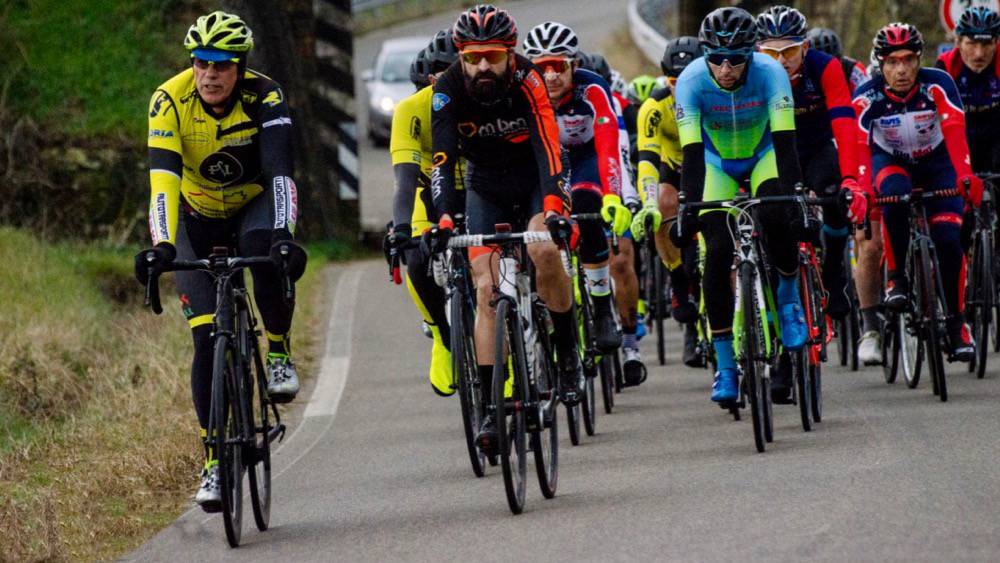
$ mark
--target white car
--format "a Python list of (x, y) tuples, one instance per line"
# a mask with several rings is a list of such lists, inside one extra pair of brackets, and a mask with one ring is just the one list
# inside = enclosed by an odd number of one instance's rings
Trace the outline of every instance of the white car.
[(401, 37), (387, 40), (383, 43), (375, 60), (374, 68), (364, 71), (362, 75), (368, 94), (369, 101), (368, 124), (368, 135), (375, 144), (386, 144), (390, 137), (392, 116), (396, 105), (400, 101), (414, 92), (414, 87), (410, 80), (410, 66), (417, 53), (429, 44), (430, 37)]

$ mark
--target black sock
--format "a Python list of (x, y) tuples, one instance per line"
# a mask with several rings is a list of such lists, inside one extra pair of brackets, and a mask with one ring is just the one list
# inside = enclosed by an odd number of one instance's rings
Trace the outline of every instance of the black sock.
[(571, 357), (577, 354), (576, 328), (573, 315), (572, 310), (560, 313), (549, 310), (552, 319), (555, 331), (555, 341), (558, 354), (561, 361)]
[(862, 332), (877, 331), (880, 329), (880, 324), (877, 313), (877, 306), (875, 307), (861, 308), (862, 320)]
[(483, 405), (488, 405), (492, 404), (492, 379), (494, 368), (492, 365), (477, 365), (477, 368), (480, 381), (480, 387), (482, 394)]

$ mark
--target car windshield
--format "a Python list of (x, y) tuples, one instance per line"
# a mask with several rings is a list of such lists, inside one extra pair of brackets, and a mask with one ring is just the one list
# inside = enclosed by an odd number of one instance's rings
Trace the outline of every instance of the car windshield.
[(378, 79), (384, 82), (404, 82), (409, 80), (409, 68), (416, 53), (398, 51), (396, 52), (389, 52), (385, 54)]

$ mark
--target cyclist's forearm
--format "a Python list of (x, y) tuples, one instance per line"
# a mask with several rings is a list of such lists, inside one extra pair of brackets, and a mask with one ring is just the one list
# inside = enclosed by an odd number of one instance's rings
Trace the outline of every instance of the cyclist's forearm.
[(150, 179), (151, 193), (149, 209), (149, 224), (153, 245), (163, 242), (174, 244), (178, 220), (182, 167), (182, 159), (181, 155), (172, 151), (150, 147), (149, 153), (150, 163)]
[(274, 219), (273, 229), (284, 230), (294, 234), (297, 217), (297, 203), (296, 186), (292, 178), (293, 168), (291, 129), (291, 120), (286, 117), (277, 117), (264, 124), (260, 134), (260, 150), (264, 191), (269, 191)]
[(417, 183), (420, 173), (420, 169), (418, 165), (410, 163), (396, 164), (393, 168), (395, 179), (395, 188), (393, 202), (393, 220), (395, 225), (409, 224), (413, 213), (417, 188)]
[(704, 150), (704, 144), (700, 142), (696, 143), (691, 143), (683, 147), (683, 160), (684, 164), (681, 174), (681, 187), (684, 194), (688, 201), (693, 202), (697, 202), (702, 201), (703, 195), (706, 172), (706, 168)]
[(648, 150), (641, 150), (639, 154), (637, 181), (640, 196), (644, 202), (650, 201), (657, 202), (657, 191), (660, 180), (659, 175), (659, 169), (660, 161), (659, 154)]
[(777, 167), (779, 184), (784, 192), (791, 193), (795, 185), (802, 181), (802, 177), (795, 140), (795, 132), (791, 130), (772, 132), (772, 138), (774, 146)]

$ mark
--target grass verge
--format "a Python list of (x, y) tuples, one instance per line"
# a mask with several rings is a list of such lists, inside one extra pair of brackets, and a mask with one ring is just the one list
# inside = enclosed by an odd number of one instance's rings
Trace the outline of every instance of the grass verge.
[[(132, 549), (177, 517), (189, 505), (202, 455), (190, 394), (191, 340), (179, 307), (167, 306), (161, 318), (142, 308), (140, 290), (131, 275), (132, 249), (113, 249), (75, 243), (47, 244), (24, 232), (0, 227), (0, 295), (5, 296), (0, 322), (0, 526), (3, 548), (0, 560), (89, 560), (114, 558)], [(295, 320), (296, 358), (303, 375), (314, 372), (324, 293), (322, 270), (330, 253), (324, 249), (312, 250), (309, 269), (299, 284), (299, 303)], [(163, 283), (164, 301), (173, 290)]]
[(354, 15), (353, 31), (357, 37), (377, 29), (388, 27), (396, 24), (434, 14), (443, 11), (471, 6), (480, 3), (474, 0), (410, 0), (368, 10)]

